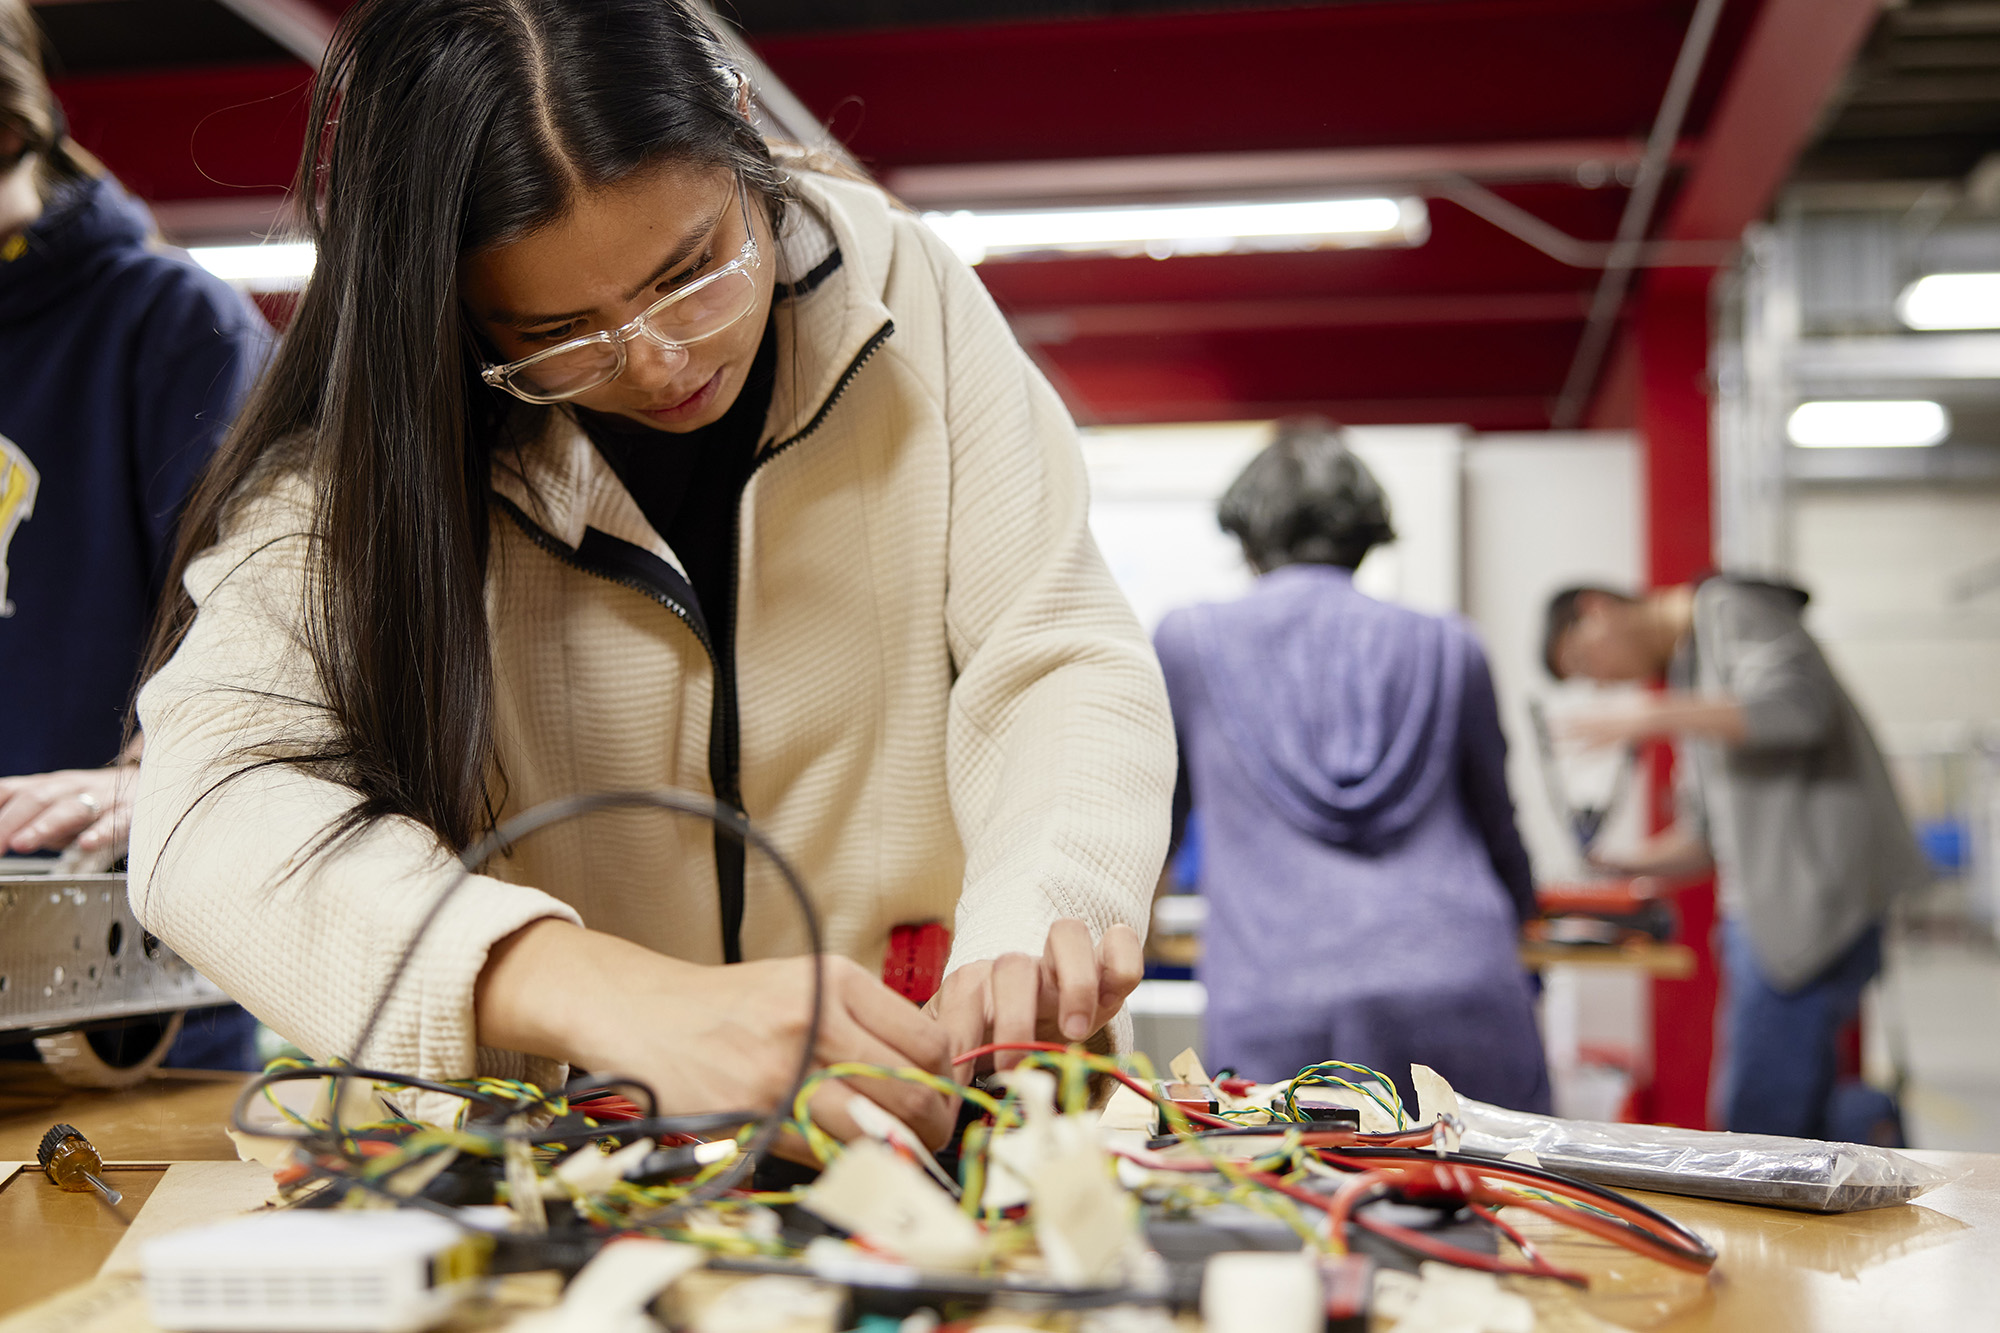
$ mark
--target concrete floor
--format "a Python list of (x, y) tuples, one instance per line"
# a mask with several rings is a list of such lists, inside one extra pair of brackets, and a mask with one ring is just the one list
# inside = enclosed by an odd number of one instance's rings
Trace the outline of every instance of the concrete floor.
[(1871, 1080), (1885, 1083), (1898, 1063), (1909, 1072), (1904, 1092), (1905, 1129), (1912, 1147), (2000, 1152), (2000, 950), (1989, 937), (1967, 930), (1917, 929), (1898, 933), (1891, 943), (1884, 973), (1871, 996), (1864, 1026), (1868, 1044), (1867, 1063)]

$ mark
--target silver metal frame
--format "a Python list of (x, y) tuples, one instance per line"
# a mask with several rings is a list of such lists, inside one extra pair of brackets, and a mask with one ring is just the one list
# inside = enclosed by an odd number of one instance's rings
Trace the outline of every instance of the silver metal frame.
[(227, 1003), (227, 996), (143, 928), (128, 908), (125, 875), (115, 874), (68, 876), (0, 875), (0, 1033), (51, 1032), (107, 1020), (166, 1013)]

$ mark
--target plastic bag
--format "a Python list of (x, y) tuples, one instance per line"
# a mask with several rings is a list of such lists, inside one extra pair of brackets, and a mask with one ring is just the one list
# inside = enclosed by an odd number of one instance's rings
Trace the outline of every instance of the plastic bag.
[(1495, 1158), (1526, 1149), (1547, 1169), (1614, 1188), (1643, 1190), (1827, 1213), (1852, 1212), (1908, 1202), (1953, 1179), (1952, 1175), (1891, 1150), (1864, 1145), (1760, 1135), (1700, 1131), (1669, 1127), (1564, 1120), (1530, 1115), (1460, 1098), (1458, 1113), (1465, 1127), (1462, 1151)]

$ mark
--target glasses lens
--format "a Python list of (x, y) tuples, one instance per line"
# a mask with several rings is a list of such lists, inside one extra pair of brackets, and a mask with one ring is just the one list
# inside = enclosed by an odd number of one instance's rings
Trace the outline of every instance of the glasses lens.
[(512, 386), (538, 397), (558, 399), (586, 392), (612, 379), (619, 371), (619, 357), (616, 348), (603, 343), (594, 343), (582, 347), (565, 351), (515, 371), (508, 379)]
[(698, 341), (711, 336), (744, 317), (756, 302), (756, 286), (748, 272), (731, 271), (696, 289), (654, 314), (647, 323), (648, 331), (658, 340), (684, 344)]

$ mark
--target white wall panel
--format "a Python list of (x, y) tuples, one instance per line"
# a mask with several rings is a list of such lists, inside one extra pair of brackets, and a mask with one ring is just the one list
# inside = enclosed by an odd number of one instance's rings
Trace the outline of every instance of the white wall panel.
[[(1556, 686), (1542, 667), (1542, 636), (1547, 599), (1559, 588), (1584, 583), (1636, 589), (1642, 581), (1644, 526), (1640, 456), (1637, 442), (1627, 433), (1576, 432), (1478, 436), (1465, 452), (1465, 606), (1486, 644), (1510, 747), (1509, 776), (1525, 841), (1543, 879), (1580, 872), (1579, 852), (1548, 801), (1526, 706), (1531, 697), (1557, 698), (1577, 688)], [(1572, 776), (1582, 796), (1592, 786), (1609, 787), (1610, 770), (1580, 765)]]

